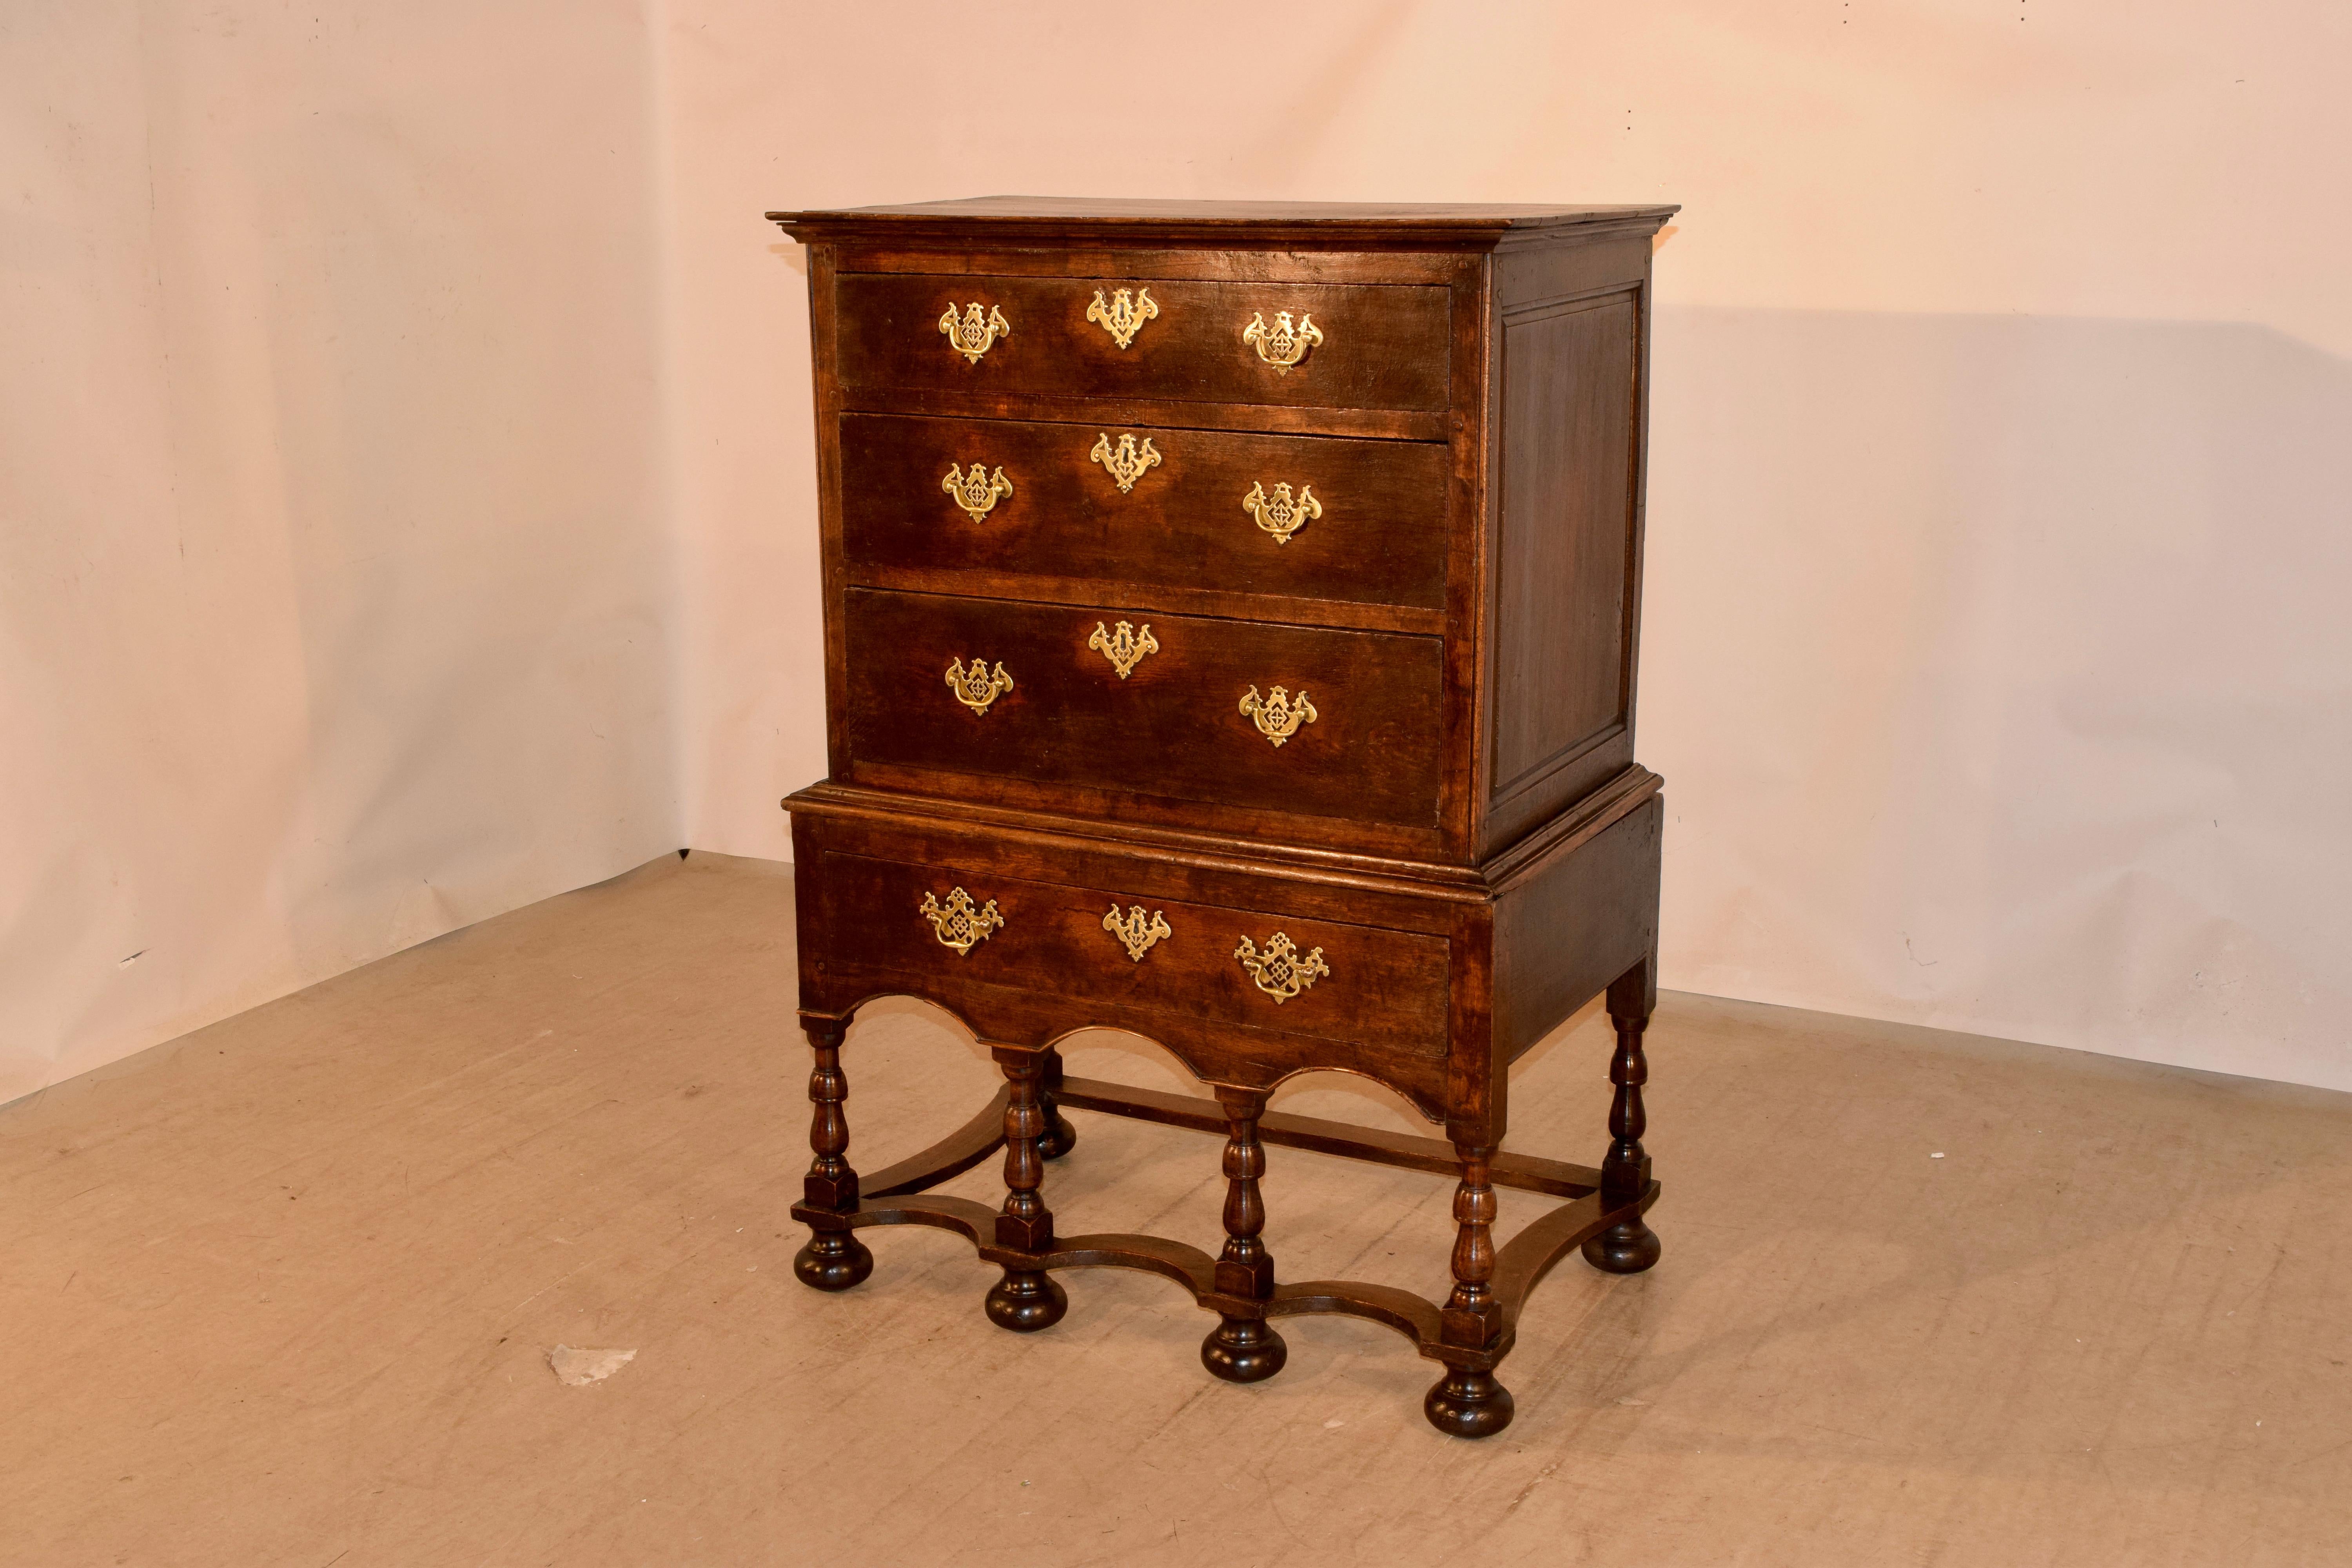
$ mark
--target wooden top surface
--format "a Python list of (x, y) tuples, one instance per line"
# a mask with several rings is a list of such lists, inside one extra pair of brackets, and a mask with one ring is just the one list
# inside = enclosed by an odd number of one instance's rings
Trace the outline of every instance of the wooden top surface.
[(1368, 204), (1141, 200), (1002, 195), (908, 205), (766, 214), (797, 238), (838, 235), (869, 238), (927, 238), (960, 233), (975, 237), (1062, 236), (1082, 231), (1093, 237), (1158, 243), (1182, 239), (1250, 243), (1274, 237), (1313, 237), (1355, 244), (1492, 243), (1521, 234), (1530, 237), (1576, 230), (1653, 231), (1679, 208), (1673, 205), (1565, 205), (1452, 204)]

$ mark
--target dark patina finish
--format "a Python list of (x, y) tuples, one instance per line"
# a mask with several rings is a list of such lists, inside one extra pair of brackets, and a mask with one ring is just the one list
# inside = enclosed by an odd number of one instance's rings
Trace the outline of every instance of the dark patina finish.
[[(858, 1229), (908, 1223), (958, 1230), (1003, 1270), (986, 1313), (1007, 1330), (1045, 1329), (1068, 1310), (1058, 1270), (1104, 1265), (1159, 1272), (1218, 1315), (1202, 1362), (1235, 1383), (1275, 1376), (1287, 1354), (1276, 1319), (1339, 1311), (1387, 1324), (1446, 1367), (1423, 1405), (1439, 1430), (1480, 1437), (1508, 1425), (1513, 1401), (1496, 1376), (1529, 1291), (1571, 1247), (1606, 1272), (1638, 1273), (1659, 1258), (1644, 1129), (1643, 1033), (1654, 1002), (1661, 781), (1633, 761), (1653, 237), (1673, 207), (1371, 207), (996, 199), (772, 216), (810, 249), (823, 545), (830, 777), (793, 796), (803, 1020), (817, 1054), (800, 1278), (820, 1289), (856, 1286), (872, 1266)], [(1444, 1302), (1350, 1280), (1284, 1281), (1264, 1241), (1267, 1147), (1298, 1147), (1455, 1176), (1453, 1291)], [(916, 994), (950, 1011), (992, 1048), (1007, 1085), (967, 1127), (886, 1172), (851, 1166), (840, 1047), (856, 1010), (883, 994)], [(1144, 1235), (1057, 1236), (1044, 1167), (1073, 1145), (1072, 1108), (1223, 1133), (1228, 1193), (1221, 1252)], [(1510, 1062), (1588, 1001), (1603, 994), (1616, 1031), (1609, 1143), (1595, 1169), (1503, 1152)], [(1416, 1139), (1267, 1110), (1279, 1081), (1317, 1068), (1359, 1072), (1393, 1088), (1444, 1133)], [(1173, 1096), (1066, 1077), (1054, 1043), (1085, 1026), (1121, 1027), (1164, 1046), (1214, 1097)], [(1007, 1195), (999, 1209), (927, 1191), (1003, 1149)], [(1498, 1187), (1564, 1200), (1498, 1248)]]

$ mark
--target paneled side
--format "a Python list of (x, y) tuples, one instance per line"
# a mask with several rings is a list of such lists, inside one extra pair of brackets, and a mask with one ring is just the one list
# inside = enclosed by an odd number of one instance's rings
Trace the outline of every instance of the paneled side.
[(1489, 765), (1491, 816), (1531, 822), (1622, 767), (1628, 729), (1636, 509), (1639, 292), (1626, 289), (1528, 305), (1504, 313), (1499, 338), (1504, 434), (1495, 549), (1494, 689)]
[(1494, 945), (1495, 1040), (1500, 1064), (1513, 1060), (1656, 948), (1664, 801), (1654, 797), (1577, 847), (1550, 858), (1502, 896), (1496, 909)]

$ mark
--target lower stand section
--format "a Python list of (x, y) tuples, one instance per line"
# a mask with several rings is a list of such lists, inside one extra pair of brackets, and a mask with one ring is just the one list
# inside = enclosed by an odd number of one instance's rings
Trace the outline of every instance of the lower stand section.
[[(1512, 1423), (1515, 1401), (1494, 1373), (1513, 1346), (1519, 1310), (1555, 1262), (1573, 1248), (1607, 1274), (1636, 1274), (1659, 1261), (1660, 1241), (1643, 1218), (1660, 1194), (1640, 1140), (1645, 1129), (1643, 1037), (1654, 994), (1646, 961), (1609, 986), (1608, 1007), (1616, 1029), (1609, 1151), (1599, 1170), (1505, 1153), (1486, 1141), (1441, 1142), (1265, 1111), (1267, 1091), (1217, 1084), (1214, 1102), (1066, 1077), (1053, 1049), (992, 1046), (1006, 1084), (994, 1102), (959, 1131), (912, 1158), (866, 1179), (850, 1167), (840, 1051), (846, 1022), (821, 1016), (808, 1026), (816, 1058), (811, 1081), (813, 1163), (794, 1214), (813, 1233), (793, 1261), (796, 1276), (815, 1289), (844, 1290), (868, 1278), (874, 1258), (852, 1233), (869, 1226), (917, 1224), (960, 1231), (1004, 1272), (983, 1302), (989, 1321), (1013, 1332), (1041, 1331), (1064, 1319), (1069, 1302), (1055, 1269), (1114, 1266), (1155, 1272), (1180, 1284), (1220, 1320), (1201, 1346), (1203, 1366), (1221, 1380), (1245, 1384), (1276, 1376), (1286, 1363), (1287, 1346), (1270, 1319), (1331, 1312), (1365, 1318), (1402, 1333), (1447, 1371), (1423, 1400), (1426, 1417), (1438, 1431), (1468, 1439), (1496, 1435)], [(1456, 1177), (1451, 1292), (1442, 1306), (1406, 1290), (1342, 1279), (1276, 1284), (1261, 1188), (1268, 1142)], [(1042, 1189), (1045, 1160), (1076, 1142), (1056, 1102), (1225, 1134), (1224, 1246), (1217, 1257), (1166, 1237), (1120, 1234), (1058, 1238)], [(1002, 1147), (1005, 1195), (997, 1211), (965, 1198), (920, 1195)], [(1497, 1187), (1539, 1192), (1568, 1199), (1496, 1247)]]
[[(1444, 1373), (1424, 1408), (1438, 1431), (1475, 1438), (1508, 1429), (1514, 1405), (1499, 1376), (1525, 1304), (1559, 1261), (1580, 1250), (1603, 1278), (1653, 1267), (1660, 1250), (1644, 1217), (1660, 1195), (1643, 1147), (1642, 1031), (1653, 1010), (1664, 806), (1657, 776), (1622, 759), (1629, 742), (1614, 729), (1507, 805), (1470, 843), (1483, 774), (1448, 764), (1446, 832), (1357, 822), (1327, 790), (1328, 825), (1296, 843), (1283, 814), (1172, 818), (1097, 792), (1019, 783), (946, 788), (944, 773), (882, 769), (907, 787), (826, 783), (793, 795), (800, 1018), (815, 1050), (808, 1176), (794, 1215), (813, 1233), (796, 1268), (813, 1288), (841, 1290), (868, 1278), (868, 1226), (925, 1225), (967, 1237), (987, 1265), (985, 1314), (1009, 1331), (1036, 1332), (1066, 1317), (1067, 1269), (1123, 1267), (1166, 1278), (1206, 1313), (1202, 1364), (1218, 1380), (1249, 1384), (1283, 1375), (1292, 1318), (1337, 1313), (1382, 1324)], [(1268, 1154), (1290, 1147), (1443, 1176), (1452, 1194), (1441, 1289), (1427, 1295), (1359, 1280), (1284, 1278), (1268, 1241)], [(989, 1110), (929, 1150), (871, 1173), (853, 1168), (842, 1066), (848, 1022), (877, 999), (908, 996), (943, 1011), (993, 1056), (1003, 1083)], [(1202, 1247), (1145, 1234), (1061, 1235), (1049, 1205), (1051, 1163), (1088, 1161), (1069, 1114), (1085, 1110), (1220, 1134), (1225, 1179), (1223, 1237)], [(1605, 1157), (1584, 1166), (1507, 1151), (1511, 1066), (1601, 990), (1617, 1032), (1613, 1057), (1580, 1032), (1613, 1086)], [(1346, 1070), (1386, 1086), (1442, 1137), (1412, 1136), (1271, 1110), (1268, 1096), (1299, 1074)], [(1155, 1044), (1215, 1096), (1170, 1094), (1069, 1077), (1054, 1046), (1100, 1027)], [(1371, 746), (1365, 789), (1388, 789), (1423, 763)], [(980, 1200), (940, 1186), (1001, 1156), (1003, 1184)], [(1146, 666), (1142, 684), (1201, 673), (1180, 661)], [(1179, 771), (1207, 779), (1218, 764), (1187, 753)], [(1117, 1162), (1096, 1149), (1095, 1177)]]
[[(961, 1129), (915, 1156), (863, 1180), (864, 1199), (845, 1212), (803, 1202), (793, 1214), (815, 1232), (802, 1257), (823, 1260), (800, 1275), (816, 1289), (845, 1289), (866, 1277), (872, 1256), (850, 1232), (877, 1226), (920, 1225), (961, 1233), (1005, 1273), (984, 1302), (989, 1321), (1014, 1332), (1036, 1331), (1062, 1321), (1068, 1300), (1055, 1271), (1111, 1266), (1155, 1273), (1179, 1285), (1220, 1319), (1201, 1347), (1203, 1366), (1226, 1382), (1260, 1382), (1282, 1371), (1287, 1350), (1273, 1319), (1340, 1313), (1388, 1326), (1447, 1370), (1423, 1403), (1432, 1426), (1456, 1437), (1491, 1436), (1510, 1424), (1514, 1401), (1494, 1373), (1513, 1345), (1518, 1311), (1556, 1262), (1572, 1250), (1632, 1236), (1649, 1237), (1648, 1261), (1656, 1261), (1655, 1237), (1642, 1219), (1662, 1191), (1654, 1180), (1622, 1202), (1601, 1193), (1601, 1170), (1497, 1151), (1474, 1173), (1453, 1144), (1309, 1118), (1263, 1112), (1244, 1118), (1230, 1090), (1223, 1102), (1079, 1079), (1064, 1079), (1055, 1097), (1073, 1107), (1227, 1134), (1228, 1255), (1220, 1258), (1174, 1239), (1130, 1233), (1056, 1237), (1036, 1184), (1042, 1174), (1019, 1147), (1043, 1141), (1031, 1126), (1045, 1121), (1017, 1061), (1008, 1065), (1008, 1088)], [(1465, 1310), (1394, 1288), (1342, 1279), (1272, 1283), (1272, 1263), (1258, 1240), (1263, 1144), (1307, 1148), (1401, 1168), (1456, 1173), (1469, 1191), (1457, 1190), (1457, 1275), (1469, 1274), (1479, 1342), (1464, 1344)], [(979, 1163), (1001, 1147), (1007, 1152), (1007, 1213), (971, 1200), (923, 1192)], [(1566, 1198), (1497, 1249), (1488, 1238), (1496, 1186)], [(1020, 1244), (1006, 1243), (1008, 1219)], [(1267, 1288), (1256, 1288), (1261, 1258)]]

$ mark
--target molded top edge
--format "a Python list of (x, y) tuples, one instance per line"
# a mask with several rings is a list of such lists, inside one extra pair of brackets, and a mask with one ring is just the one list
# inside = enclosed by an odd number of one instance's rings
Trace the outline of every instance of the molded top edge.
[(853, 231), (871, 238), (929, 237), (952, 228), (982, 236), (1084, 226), (1100, 237), (1156, 240), (1179, 233), (1247, 241), (1256, 230), (1307, 231), (1359, 243), (1388, 237), (1412, 245), (1444, 239), (1493, 242), (1509, 235), (1591, 227), (1653, 230), (1680, 209), (1675, 205), (1565, 205), (1449, 204), (1371, 204), (1135, 200), (1003, 195), (909, 205), (765, 214), (796, 237)]

